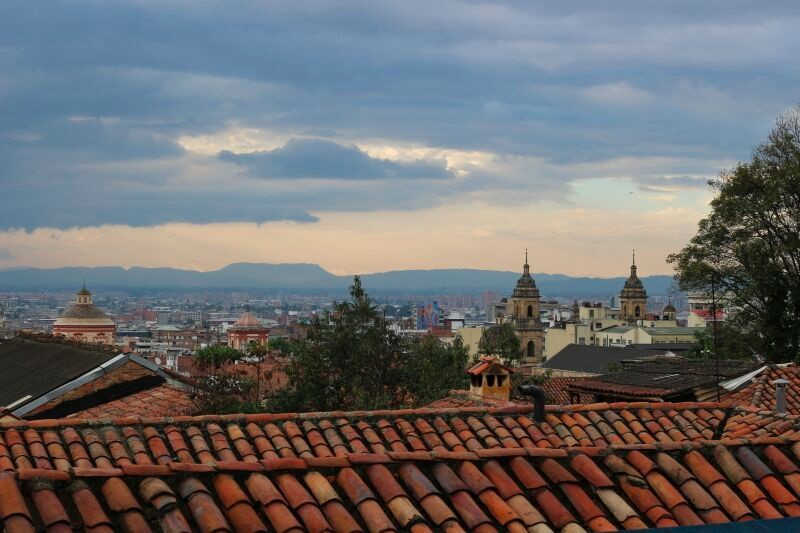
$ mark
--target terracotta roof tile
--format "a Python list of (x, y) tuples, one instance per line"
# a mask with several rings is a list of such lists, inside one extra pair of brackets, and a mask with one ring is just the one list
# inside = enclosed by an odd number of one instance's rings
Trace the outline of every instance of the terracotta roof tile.
[(762, 409), (772, 411), (776, 409), (775, 389), (774, 380), (784, 379), (790, 382), (786, 387), (786, 409), (789, 414), (800, 415), (800, 366), (792, 364), (785, 366), (769, 366), (745, 386), (724, 396), (726, 401), (732, 401), (738, 404), (750, 405)]
[(67, 418), (96, 419), (110, 419), (125, 416), (148, 417), (172, 417), (187, 414), (192, 404), (187, 390), (168, 384), (162, 385), (117, 398), (70, 415)]
[[(596, 531), (697, 524), (800, 515), (800, 436), (773, 437), (769, 432), (788, 420), (722, 404), (651, 404), (641, 402), (548, 408), (546, 423), (533, 421), (530, 406), (342, 413), (227, 415), (164, 419), (80, 420), (0, 424), (0, 461), (7, 472), (0, 475), (0, 523), (5, 529), (84, 526), (88, 529), (286, 531), (540, 531), (579, 528)], [(745, 438), (730, 439), (730, 422), (757, 424)]]

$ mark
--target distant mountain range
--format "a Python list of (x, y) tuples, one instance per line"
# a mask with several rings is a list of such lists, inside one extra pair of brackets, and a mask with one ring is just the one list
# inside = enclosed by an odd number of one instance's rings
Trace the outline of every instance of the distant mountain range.
[[(69, 290), (78, 288), (85, 279), (89, 289), (134, 291), (159, 290), (173, 291), (196, 290), (251, 290), (308, 293), (324, 291), (334, 293), (344, 292), (352, 281), (352, 276), (339, 276), (332, 274), (315, 264), (300, 263), (292, 264), (235, 263), (215, 271), (204, 272), (171, 268), (71, 267), (49, 269), (31, 268), (17, 268), (0, 270), (0, 290)], [(471, 293), (493, 290), (502, 295), (510, 293), (519, 277), (520, 272), (468, 269), (436, 269), (432, 270), (403, 270), (361, 275), (362, 281), (367, 291), (375, 293), (412, 294)], [(575, 277), (541, 273), (533, 275), (544, 297), (606, 297), (619, 293), (625, 277), (605, 278)], [(641, 278), (650, 295), (665, 295), (672, 282), (672, 276), (656, 275)]]

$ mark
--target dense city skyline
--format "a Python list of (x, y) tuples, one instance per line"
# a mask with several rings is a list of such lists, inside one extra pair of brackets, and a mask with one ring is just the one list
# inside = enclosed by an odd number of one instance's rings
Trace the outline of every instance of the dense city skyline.
[(523, 248), (530, 248), (533, 271), (574, 275), (615, 276), (625, 272), (632, 248), (636, 247), (643, 274), (671, 274), (664, 258), (692, 237), (712, 195), (705, 182), (749, 156), (779, 115), (798, 101), (799, 7), (793, 3), (676, 2), (653, 5), (625, 1), (613, 7), (575, 4), (442, 2), (271, 4), (239, 1), (235, 10), (208, 2), (54, 2), (40, 8), (12, 0), (0, 9), (0, 266), (159, 266), (211, 270), (236, 261), (316, 263), (336, 274), (422, 268), (520, 269)]

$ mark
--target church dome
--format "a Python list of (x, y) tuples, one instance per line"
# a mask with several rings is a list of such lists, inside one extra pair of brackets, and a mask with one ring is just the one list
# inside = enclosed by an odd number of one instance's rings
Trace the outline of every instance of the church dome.
[(668, 303), (663, 309), (662, 313), (664, 314), (669, 313), (674, 313), (676, 312), (676, 308), (670, 303)]
[(530, 274), (530, 269), (527, 256), (527, 249), (526, 251), (526, 257), (522, 275), (518, 280), (512, 295), (518, 298), (532, 298), (530, 297), (539, 298), (539, 292), (534, 279)]
[(643, 284), (640, 279), (636, 276), (634, 271), (629, 278), (625, 281), (624, 288), (629, 289), (643, 289)]
[(74, 304), (67, 309), (59, 318), (84, 319), (109, 319), (108, 315), (103, 311), (94, 305), (92, 304)]
[(257, 329), (264, 328), (262, 324), (250, 311), (245, 311), (235, 323), (233, 327), (237, 329)]
[(78, 300), (63, 312), (56, 320), (55, 325), (114, 325), (113, 320), (103, 311), (93, 304), (90, 291), (84, 286), (81, 290), (77, 292)]
[(638, 278), (637, 271), (637, 267), (635, 263), (635, 254), (634, 254), (632, 263), (630, 269), (630, 275), (625, 282), (621, 294), (621, 298), (646, 298), (646, 293), (642, 281)]

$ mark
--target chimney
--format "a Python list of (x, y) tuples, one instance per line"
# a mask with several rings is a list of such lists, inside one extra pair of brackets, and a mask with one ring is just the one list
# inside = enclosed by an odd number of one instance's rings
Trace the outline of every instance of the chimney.
[(510, 400), (511, 376), (512, 370), (504, 366), (499, 358), (493, 357), (481, 357), (467, 372), (470, 377), (470, 394), (478, 400), (485, 400), (499, 401), (507, 404)]
[(785, 379), (777, 379), (772, 382), (773, 386), (774, 384), (776, 388), (775, 392), (776, 402), (775, 412), (779, 413), (786, 413), (786, 387), (790, 382)]
[(545, 417), (545, 395), (542, 388), (534, 385), (522, 385), (518, 388), (521, 395), (534, 397), (534, 421), (539, 422), (543, 422)]

